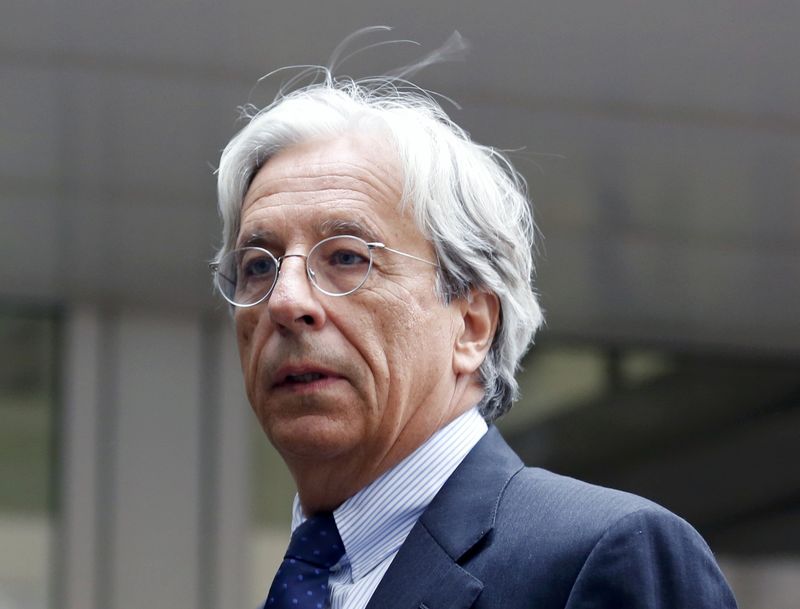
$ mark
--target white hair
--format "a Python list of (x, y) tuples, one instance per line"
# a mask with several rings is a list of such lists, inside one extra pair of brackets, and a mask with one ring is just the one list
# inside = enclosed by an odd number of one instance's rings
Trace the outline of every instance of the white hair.
[(472, 290), (491, 292), (500, 300), (500, 320), (492, 345), (478, 372), (485, 392), (479, 406), (483, 417), (492, 421), (506, 412), (519, 395), (515, 373), (543, 317), (532, 286), (534, 226), (524, 180), (499, 151), (474, 143), (463, 129), (455, 125), (430, 94), (396, 77), (364, 79), (334, 78), (329, 69), (319, 68), (322, 79), (290, 91), (282, 90), (271, 104), (263, 109), (245, 108), (246, 126), (234, 136), (222, 153), (218, 173), (218, 204), (223, 223), (223, 243), (217, 259), (233, 248), (239, 233), (241, 205), (249, 185), (259, 168), (279, 151), (308, 141), (379, 129), (398, 152), (404, 183), (402, 204), (411, 204), (417, 227), (433, 245), (440, 264), (436, 286), (443, 302), (469, 296)]

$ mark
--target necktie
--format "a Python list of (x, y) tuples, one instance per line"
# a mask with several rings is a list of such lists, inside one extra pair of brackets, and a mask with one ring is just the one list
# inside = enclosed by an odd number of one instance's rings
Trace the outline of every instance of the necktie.
[(298, 527), (292, 535), (288, 550), (271, 586), (263, 609), (322, 609), (327, 607), (328, 591), (328, 579), (331, 567), (336, 564), (344, 553), (344, 547), (338, 532), (332, 513), (326, 512), (311, 517)]

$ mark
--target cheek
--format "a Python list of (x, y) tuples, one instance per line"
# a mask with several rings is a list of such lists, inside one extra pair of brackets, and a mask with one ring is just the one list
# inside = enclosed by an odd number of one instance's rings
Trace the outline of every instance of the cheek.
[(364, 291), (350, 302), (341, 304), (352, 305), (330, 309), (327, 320), (336, 327), (337, 331), (352, 350), (352, 357), (357, 360), (356, 364), (363, 372), (358, 383), (372, 416), (382, 416), (398, 387), (398, 377), (402, 376), (408, 352), (406, 339), (413, 324), (408, 318), (408, 312), (382, 294)]
[(256, 325), (252, 315), (246, 310), (237, 310), (234, 316), (234, 321), (237, 340), (240, 356), (244, 357), (244, 354), (248, 351), (252, 341)]
[(392, 366), (389, 354), (392, 348), (387, 339), (391, 334), (383, 324), (377, 322), (375, 314), (368, 308), (348, 317), (347, 324), (338, 324), (339, 330), (351, 351), (350, 355), (354, 360), (354, 368), (360, 371), (357, 382), (359, 391), (363, 394), (369, 410), (380, 411), (387, 398), (391, 382)]
[(396, 307), (387, 307), (381, 321), (380, 331), (386, 364), (392, 391), (400, 389), (410, 395), (418, 395), (428, 390), (432, 379), (440, 377), (450, 366), (450, 358), (448, 352), (451, 346), (449, 326), (438, 302), (419, 301), (412, 298), (401, 302)]
[(253, 329), (253, 325), (244, 321), (241, 316), (235, 316), (235, 328), (238, 346), (241, 353), (251, 341)]
[(234, 316), (235, 328), (240, 361), (247, 391), (250, 393), (251, 385), (251, 381), (255, 373), (254, 367), (257, 361), (254, 351), (256, 347), (257, 330), (258, 326), (257, 321), (257, 317), (251, 309), (237, 311)]

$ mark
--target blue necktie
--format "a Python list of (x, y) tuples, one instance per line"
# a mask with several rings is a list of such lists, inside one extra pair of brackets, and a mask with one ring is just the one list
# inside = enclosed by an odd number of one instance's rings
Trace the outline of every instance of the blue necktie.
[(263, 609), (323, 609), (328, 606), (328, 579), (331, 567), (335, 565), (344, 553), (344, 546), (339, 535), (332, 513), (326, 512), (311, 517), (298, 527), (292, 535), (288, 550), (271, 586)]

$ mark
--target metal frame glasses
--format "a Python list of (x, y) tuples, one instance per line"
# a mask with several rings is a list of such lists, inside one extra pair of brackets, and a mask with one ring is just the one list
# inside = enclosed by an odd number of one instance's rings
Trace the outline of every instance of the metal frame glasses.
[(369, 242), (352, 235), (337, 235), (322, 240), (312, 247), (307, 254), (287, 254), (277, 257), (262, 247), (247, 247), (235, 249), (225, 254), (218, 262), (208, 264), (214, 276), (214, 284), (226, 301), (237, 307), (250, 307), (259, 304), (268, 298), (276, 285), (283, 261), (291, 257), (305, 258), (306, 273), (312, 285), (322, 293), (332, 296), (345, 296), (351, 294), (364, 285), (373, 266), (373, 250), (386, 251), (418, 261), (438, 268), (438, 264), (389, 247), (380, 242)]

